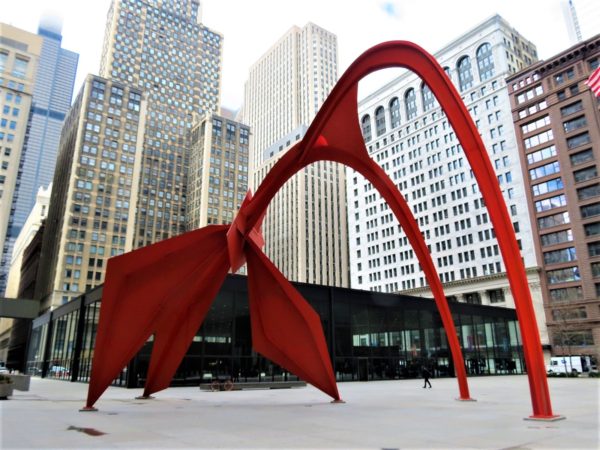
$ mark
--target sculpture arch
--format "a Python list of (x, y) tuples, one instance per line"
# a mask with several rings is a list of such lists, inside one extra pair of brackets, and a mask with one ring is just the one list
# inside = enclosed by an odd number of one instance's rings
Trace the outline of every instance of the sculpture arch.
[(279, 160), (267, 175), (253, 197), (248, 193), (232, 225), (210, 226), (110, 259), (108, 265), (87, 403), (90, 408), (114, 378), (153, 333), (155, 340), (144, 394), (149, 395), (167, 387), (229, 269), (235, 271), (247, 261), (253, 345), (256, 350), (335, 398), (339, 397), (319, 318), (313, 310), (262, 252), (261, 222), (270, 201), (285, 182), (306, 165), (322, 160), (336, 161), (353, 168), (368, 179), (388, 203), (406, 234), (425, 273), (445, 328), (459, 384), (460, 399), (468, 399), (469, 395), (463, 358), (440, 280), (422, 235), (409, 207), (385, 172), (369, 157), (362, 137), (357, 105), (358, 81), (368, 74), (384, 68), (401, 67), (411, 70), (423, 79), (433, 92), (454, 129), (472, 168), (489, 211), (505, 264), (519, 320), (530, 387), (534, 418), (553, 418), (538, 330), (524, 268), (508, 212), (487, 154), (478, 132), (451, 81), (432, 56), (413, 43), (402, 41), (394, 41), (377, 45), (360, 56), (347, 70), (333, 89), (303, 138)]

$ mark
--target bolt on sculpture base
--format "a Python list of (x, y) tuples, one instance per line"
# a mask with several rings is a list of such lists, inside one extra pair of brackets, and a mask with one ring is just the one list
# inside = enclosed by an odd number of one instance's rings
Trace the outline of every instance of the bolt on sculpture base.
[(336, 402), (340, 399), (319, 316), (263, 253), (264, 242), (260, 229), (263, 217), (271, 200), (287, 180), (309, 164), (324, 160), (338, 162), (354, 169), (370, 181), (390, 207), (412, 246), (434, 297), (446, 334), (458, 383), (460, 400), (471, 400), (462, 352), (442, 285), (426, 243), (410, 208), (390, 178), (370, 157), (365, 146), (359, 125), (357, 100), (358, 82), (368, 74), (388, 67), (402, 67), (411, 70), (423, 79), (437, 99), (455, 132), (473, 171), (489, 213), (506, 268), (519, 322), (533, 408), (532, 419), (553, 417), (539, 335), (524, 267), (511, 221), (492, 166), (478, 131), (453, 84), (434, 58), (415, 44), (403, 40), (380, 44), (368, 50), (349, 67), (333, 89), (302, 140), (281, 157), (262, 182), (254, 197), (248, 194), (232, 224), (209, 226), (110, 259), (108, 263), (86, 407), (92, 407), (107, 387), (152, 334), (154, 340), (144, 397), (167, 388), (229, 270), (235, 271), (247, 262), (251, 325), (254, 350), (331, 396)]

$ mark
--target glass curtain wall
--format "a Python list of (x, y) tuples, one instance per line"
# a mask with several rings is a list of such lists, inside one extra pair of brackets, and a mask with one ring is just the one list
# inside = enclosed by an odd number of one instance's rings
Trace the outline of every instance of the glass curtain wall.
[[(337, 381), (363, 381), (420, 377), (421, 366), (427, 366), (436, 377), (453, 376), (454, 368), (441, 320), (433, 300), (396, 295), (295, 283), (294, 285), (320, 316), (334, 367)], [(175, 375), (172, 385), (197, 385), (219, 379), (232, 378), (234, 382), (297, 381), (297, 377), (252, 351), (250, 319), (246, 278), (232, 275), (227, 278)], [(35, 320), (29, 345), (27, 369), (29, 373), (85, 382), (89, 380), (100, 307), (101, 287)], [(520, 338), (515, 311), (511, 309), (452, 302), (450, 306), (469, 375), (516, 374), (524, 371)], [(114, 385), (144, 386), (153, 342), (151, 338), (115, 381)]]

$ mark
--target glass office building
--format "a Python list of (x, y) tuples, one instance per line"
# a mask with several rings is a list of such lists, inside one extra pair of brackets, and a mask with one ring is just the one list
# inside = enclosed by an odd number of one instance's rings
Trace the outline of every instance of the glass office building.
[(26, 138), (21, 151), (18, 169), (14, 169), (17, 175), (4, 245), (1, 251), (0, 270), (0, 293), (4, 293), (13, 250), (15, 242), (35, 204), (39, 188), (48, 186), (53, 179), (61, 131), (65, 117), (71, 103), (79, 55), (61, 47), (62, 42), (61, 27), (51, 16), (44, 16), (37, 30), (42, 42), (41, 50), (34, 76), (32, 88), (33, 99), (28, 119)]
[[(338, 381), (361, 381), (419, 377), (421, 366), (425, 364), (433, 369), (435, 376), (453, 376), (454, 370), (441, 320), (433, 300), (399, 295), (295, 283), (296, 287), (320, 315)], [(246, 276), (229, 275), (204, 322), (192, 343), (173, 380), (173, 385), (194, 385), (221, 376), (231, 376), (236, 382), (285, 381), (297, 380), (295, 376), (252, 351)], [(28, 354), (27, 372), (74, 381), (88, 382), (100, 307), (101, 291), (100, 287), (34, 320)], [(461, 303), (450, 303), (469, 375), (524, 373), (521, 343), (516, 316), (514, 309)], [(151, 339), (115, 380), (115, 384), (130, 387), (141, 387), (145, 381), (152, 345)]]

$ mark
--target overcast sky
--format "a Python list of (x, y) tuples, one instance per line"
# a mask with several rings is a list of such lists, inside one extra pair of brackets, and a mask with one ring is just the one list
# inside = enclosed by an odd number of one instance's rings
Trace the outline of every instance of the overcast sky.
[[(497, 12), (527, 39), (536, 44), (541, 59), (550, 57), (571, 45), (561, 6), (568, 0), (347, 0), (201, 0), (202, 24), (224, 35), (224, 48), (222, 105), (231, 109), (240, 108), (243, 97), (243, 88), (250, 66), (263, 54), (293, 25), (303, 26), (310, 21), (336, 34), (338, 38), (340, 75), (356, 57), (375, 44), (391, 40), (411, 40), (433, 54), (451, 41)], [(106, 16), (110, 0), (18, 0), (3, 2), (0, 12), (1, 21), (36, 33), (40, 15), (47, 10), (63, 18), (63, 47), (80, 54), (76, 91), (87, 73), (97, 73), (98, 69)], [(600, 30), (600, 0), (572, 0), (576, 6), (584, 38)]]

